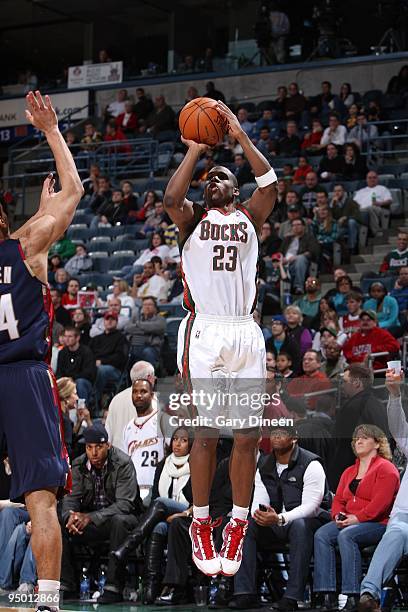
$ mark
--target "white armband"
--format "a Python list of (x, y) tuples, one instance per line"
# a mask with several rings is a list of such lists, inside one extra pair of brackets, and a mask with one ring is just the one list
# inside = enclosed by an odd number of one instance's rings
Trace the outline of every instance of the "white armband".
[(260, 188), (266, 187), (271, 184), (277, 181), (277, 177), (275, 172), (272, 167), (267, 173), (258, 177), (254, 177), (257, 184)]

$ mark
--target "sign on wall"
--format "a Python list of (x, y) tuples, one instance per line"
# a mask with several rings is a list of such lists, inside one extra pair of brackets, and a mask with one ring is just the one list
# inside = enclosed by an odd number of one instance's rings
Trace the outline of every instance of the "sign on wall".
[[(51, 95), (53, 105), (56, 110), (59, 121), (61, 121), (68, 115), (77, 109), (77, 112), (71, 117), (75, 120), (84, 119), (88, 117), (89, 113), (87, 106), (89, 102), (89, 91), (78, 91), (76, 92), (69, 92)], [(25, 111), (27, 107), (24, 96), (23, 98), (0, 100), (0, 128), (17, 126), (27, 124), (28, 122), (25, 115)]]
[(121, 83), (123, 79), (123, 61), (114, 62), (95, 64), (88, 64), (80, 66), (74, 66), (69, 68), (68, 75), (68, 89), (98, 85), (106, 85), (118, 83)]

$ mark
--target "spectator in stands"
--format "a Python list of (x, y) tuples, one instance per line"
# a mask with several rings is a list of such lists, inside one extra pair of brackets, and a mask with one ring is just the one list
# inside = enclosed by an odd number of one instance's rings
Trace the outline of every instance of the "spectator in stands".
[(176, 268), (173, 283), (170, 290), (168, 297), (168, 303), (173, 304), (181, 304), (183, 300), (184, 288), (182, 277), (182, 273), (181, 264), (179, 261), (176, 265)]
[(245, 158), (243, 154), (236, 154), (234, 157), (234, 165), (232, 171), (236, 178), (238, 183), (238, 187), (241, 187), (243, 184), (253, 182), (254, 180), (254, 176), (251, 169), (249, 164)]
[(141, 231), (142, 233), (147, 234), (151, 232), (156, 232), (160, 229), (163, 222), (167, 218), (162, 200), (160, 200), (155, 202), (154, 207), (154, 212), (148, 216), (145, 222)]
[(62, 304), (68, 311), (78, 306), (78, 293), (80, 289), (80, 284), (77, 278), (71, 278), (68, 282), (67, 289), (66, 293), (63, 294), (62, 299)]
[(59, 289), (52, 287), (50, 290), (51, 300), (53, 305), (55, 320), (64, 327), (71, 324), (71, 318), (69, 313), (62, 305), (62, 293)]
[(224, 94), (220, 91), (215, 89), (215, 87), (214, 82), (210, 81), (206, 83), (206, 92), (204, 95), (209, 98), (216, 100), (220, 100), (225, 103), (225, 98)]
[(336, 282), (336, 289), (332, 297), (333, 303), (337, 313), (339, 316), (343, 315), (347, 313), (347, 303), (348, 295), (353, 289), (352, 281), (350, 277), (346, 274), (337, 278)]
[(353, 106), (354, 100), (354, 95), (352, 91), (350, 83), (345, 82), (341, 85), (340, 90), (339, 98), (346, 108), (349, 109), (352, 104)]
[(273, 103), (273, 108), (276, 110), (278, 118), (283, 119), (284, 117), (284, 109), (286, 101), (288, 94), (287, 87), (283, 85), (277, 86), (277, 96)]
[(80, 343), (83, 345), (88, 345), (90, 340), (90, 335), (91, 323), (90, 316), (87, 310), (84, 307), (80, 307), (73, 310), (72, 315), (72, 321), (73, 325), (80, 333)]
[(346, 301), (347, 313), (340, 317), (340, 327), (347, 335), (349, 337), (356, 332), (360, 331), (361, 323), (360, 315), (362, 311), (363, 295), (358, 291), (353, 290), (346, 294)]
[(344, 157), (339, 154), (337, 146), (331, 143), (326, 146), (326, 153), (320, 161), (317, 173), (319, 177), (322, 181), (332, 181), (340, 179), (338, 178), (343, 178), (345, 170), (345, 164)]
[(120, 313), (121, 314), (127, 317), (130, 317), (132, 313), (135, 306), (134, 301), (129, 294), (129, 285), (125, 280), (116, 278), (113, 283), (113, 292), (107, 296), (107, 300), (108, 304), (113, 297), (119, 298), (122, 305), (122, 309)]
[(287, 351), (280, 350), (277, 356), (276, 361), (276, 368), (279, 374), (285, 379), (290, 379), (294, 377), (295, 373), (293, 369), (293, 363), (292, 357)]
[(95, 218), (91, 221), (90, 228), (97, 228), (100, 221), (109, 223), (111, 225), (123, 224), (125, 222), (128, 212), (126, 205), (123, 200), (123, 191), (119, 188), (112, 189), (112, 195), (110, 200), (107, 200), (97, 209)]
[(96, 179), (97, 186), (97, 190), (94, 189), (89, 204), (89, 206), (95, 214), (101, 205), (110, 200), (112, 194), (110, 182), (109, 178), (106, 176), (98, 176)]
[(237, 112), (237, 117), (242, 129), (243, 129), (246, 134), (250, 135), (253, 129), (254, 125), (254, 124), (249, 121), (248, 120), (248, 112), (246, 108), (240, 107)]
[(330, 311), (334, 311), (334, 305), (331, 298), (326, 295), (322, 296), (319, 303), (318, 311), (316, 315), (310, 324), (310, 328), (313, 330), (319, 330), (323, 325), (323, 317), (325, 313)]
[(273, 143), (270, 136), (270, 129), (265, 126), (260, 128), (259, 137), (256, 143), (258, 150), (262, 152), (262, 154), (268, 158), (273, 149)]
[(355, 464), (347, 468), (343, 473), (336, 491), (331, 511), (332, 521), (322, 527), (315, 533), (314, 542), (314, 592), (324, 595), (322, 611), (338, 610), (338, 598), (336, 590), (336, 546), (338, 546), (341, 560), (341, 572), (342, 580), (341, 593), (348, 596), (346, 610), (357, 609), (362, 573), (361, 547), (376, 545), (384, 534), (389, 515), (399, 488), (399, 472), (392, 462), (392, 454), (385, 433), (374, 425), (361, 424), (353, 431), (352, 446), (356, 459)]
[(294, 157), (298, 156), (300, 154), (301, 140), (298, 134), (297, 123), (291, 120), (287, 121), (286, 128), (286, 135), (282, 137), (278, 140), (277, 145), (275, 152), (281, 156)]
[(336, 337), (332, 337), (327, 340), (325, 347), (325, 360), (323, 364), (322, 370), (326, 375), (330, 379), (334, 379), (338, 380), (339, 376), (343, 374), (346, 364), (346, 362), (342, 354), (342, 348), (337, 342)]
[(208, 174), (212, 168), (216, 165), (211, 151), (207, 153), (204, 159), (204, 163), (198, 167), (194, 173), (190, 184), (193, 189), (197, 188), (204, 184), (207, 180)]
[(191, 54), (187, 54), (186, 56), (185, 54), (183, 61), (178, 64), (177, 69), (177, 73), (190, 73), (194, 72), (194, 58)]
[[(313, 100), (310, 110), (312, 114), (318, 113), (324, 122), (329, 118), (329, 128), (330, 126), (330, 119), (334, 112), (336, 113), (336, 117), (344, 111), (345, 107), (340, 98), (332, 93), (332, 84), (328, 81), (323, 81), (321, 84), (321, 93), (315, 98)], [(335, 142), (335, 144), (344, 144), (339, 142)]]
[(69, 130), (64, 134), (66, 142), (66, 143), (71, 153), (74, 157), (76, 156), (78, 152), (77, 144), (77, 138), (75, 133), (73, 130)]
[(311, 232), (306, 232), (306, 222), (302, 219), (294, 219), (291, 224), (292, 226), (292, 235), (288, 235), (283, 241), (280, 249), (284, 257), (284, 265), (288, 264), (291, 276), (293, 279), (293, 290), (296, 295), (302, 295), (305, 280), (309, 267), (311, 261), (316, 261), (319, 253), (319, 246), (314, 236)]
[(100, 63), (108, 63), (113, 61), (110, 55), (106, 49), (100, 49), (98, 53), (98, 60), (96, 60)]
[(271, 137), (275, 138), (275, 137), (279, 136), (281, 125), (280, 121), (276, 118), (276, 112), (270, 109), (263, 110), (261, 118), (255, 123), (252, 135), (255, 140), (259, 137), (260, 130), (264, 127), (268, 127), (270, 132)]
[(336, 184), (333, 189), (332, 198), (330, 202), (330, 207), (332, 212), (333, 218), (338, 223), (338, 237), (347, 236), (347, 246), (352, 254), (358, 253), (358, 241), (360, 225), (362, 221), (359, 208), (352, 198), (348, 197), (347, 193), (342, 184)]
[[(333, 219), (332, 213), (328, 206), (318, 206), (316, 210), (316, 216), (312, 223), (312, 230), (320, 247), (320, 268), (329, 267), (333, 256), (333, 246), (338, 236), (338, 228), (337, 224)], [(324, 191), (325, 198), (327, 199), (327, 195)], [(325, 255), (327, 259), (323, 259)], [(326, 263), (328, 258), (328, 264)]]
[[(117, 313), (118, 317), (118, 322), (117, 329), (122, 331), (130, 320), (132, 310), (128, 307), (123, 307), (120, 298), (116, 296), (112, 295), (107, 301), (107, 308)], [(104, 320), (103, 316), (99, 316), (95, 321), (92, 326), (90, 330), (90, 338), (100, 335), (104, 333)], [(121, 312), (123, 309), (123, 313)]]
[(402, 267), (408, 267), (408, 232), (402, 229), (400, 229), (397, 236), (397, 247), (386, 254), (380, 268), (380, 273), (386, 273), (397, 274)]
[[(73, 464), (73, 493), (64, 498), (61, 513), (63, 544), (61, 576), (61, 590), (67, 592), (77, 592), (77, 583), (72, 562), (74, 545), (83, 543), (92, 544), (109, 539), (110, 549), (116, 549), (131, 528), (136, 526), (141, 508), (138, 483), (134, 467), (130, 459), (123, 452), (109, 444), (107, 432), (102, 425), (94, 425), (83, 430), (86, 444), (86, 453), (77, 458)], [(114, 603), (122, 600), (122, 591), (124, 580), (124, 567), (111, 557), (108, 564), (104, 594), (99, 598), (99, 603)]]
[(284, 313), (287, 323), (287, 332), (290, 338), (296, 342), (300, 349), (302, 357), (306, 351), (312, 347), (312, 339), (311, 332), (303, 324), (303, 316), (298, 306), (290, 305), (285, 308)]
[[(61, 406), (61, 417), (65, 444), (69, 457), (73, 458), (73, 441), (74, 437), (73, 424), (71, 418), (73, 414), (77, 415), (77, 409), (79, 397), (78, 396), (76, 383), (74, 381), (71, 377), (61, 377), (57, 379), (57, 388)], [(90, 424), (92, 424), (90, 420), (90, 414), (87, 408)]]
[(363, 222), (369, 226), (374, 236), (377, 234), (380, 228), (380, 221), (383, 228), (389, 215), (389, 209), (392, 202), (392, 196), (387, 187), (378, 184), (378, 175), (374, 170), (370, 170), (367, 174), (366, 178), (367, 186), (357, 191), (354, 195), (354, 200), (358, 203), (363, 220)]
[[(343, 353), (346, 358), (348, 363), (358, 363), (366, 361), (374, 353), (383, 352), (387, 352), (391, 355), (398, 355), (400, 347), (398, 341), (385, 329), (381, 329), (378, 325), (377, 315), (375, 311), (371, 310), (363, 310), (360, 315), (361, 323), (360, 331), (353, 334), (348, 340), (343, 347)], [(389, 357), (375, 357), (373, 364), (374, 371), (381, 368), (384, 368)]]
[(51, 284), (52, 288), (57, 288), (63, 294), (67, 291), (68, 283), (70, 278), (68, 272), (64, 268), (60, 268), (56, 270), (54, 275), (54, 279)]
[(134, 315), (129, 323), (125, 326), (125, 332), (128, 338), (130, 345), (130, 365), (137, 361), (143, 360), (149, 362), (154, 366), (158, 364), (159, 360), (160, 352), (163, 342), (166, 325), (166, 321), (158, 312), (156, 300), (154, 297), (145, 297), (142, 301), (142, 306), (140, 314)]
[(95, 359), (91, 350), (86, 346), (80, 343), (80, 331), (74, 327), (66, 327), (64, 335), (64, 348), (59, 352), (56, 373), (56, 378), (68, 377), (75, 381), (79, 397), (85, 399), (88, 406), (91, 397), (93, 385), (96, 378), (96, 374)]
[[(31, 534), (31, 522), (27, 513), (24, 510), (27, 520), (16, 525), (13, 530), (9, 530), (5, 535), (7, 538), (0, 560), (0, 596), (11, 595), (14, 579), (18, 577), (19, 585), (14, 595), (18, 598), (26, 599), (34, 596), (34, 591), (36, 580), (36, 566), (30, 542)], [(7, 508), (6, 510), (16, 513), (20, 513), (19, 508)]]
[(128, 93), (126, 89), (122, 89), (117, 92), (116, 96), (116, 100), (112, 102), (107, 106), (106, 111), (106, 116), (116, 118), (121, 114), (125, 112), (125, 103), (128, 98)]
[(138, 118), (134, 110), (134, 105), (130, 100), (126, 100), (124, 112), (117, 116), (115, 122), (118, 129), (129, 138), (134, 138), (138, 125)]
[(306, 176), (309, 172), (313, 172), (313, 168), (309, 163), (306, 156), (301, 155), (298, 160), (298, 164), (293, 176), (293, 184), (302, 185), (305, 183)]
[[(278, 610), (285, 611), (298, 610), (297, 601), (303, 601), (313, 547), (313, 536), (315, 531), (329, 520), (329, 507), (325, 473), (318, 456), (299, 447), (297, 442), (298, 436), (294, 427), (288, 426), (272, 430), (270, 437), (272, 453), (260, 457), (257, 468), (254, 493), (246, 538), (244, 542), (241, 566), (234, 579), (234, 597), (230, 606), (235, 609), (248, 609), (257, 607), (256, 580), (257, 551), (268, 550), (268, 546), (277, 542), (289, 543), (291, 560), (286, 589), (283, 597), (275, 604)], [(300, 484), (296, 488), (292, 484), (295, 481)], [(265, 506), (266, 510), (261, 509), (260, 505)]]
[(118, 319), (118, 314), (112, 310), (107, 310), (104, 315), (104, 333), (91, 339), (89, 346), (94, 356), (97, 372), (95, 384), (96, 405), (100, 410), (100, 405), (102, 394), (108, 384), (115, 384), (119, 381), (122, 371), (126, 365), (128, 353), (128, 344), (122, 332), (117, 329)]
[(162, 303), (167, 301), (167, 297), (169, 288), (169, 283), (165, 274), (162, 268), (161, 258), (154, 256), (150, 261), (145, 263), (143, 267), (143, 274), (142, 283), (136, 287), (133, 285), (133, 293), (139, 300), (147, 297), (151, 297)]
[(58, 255), (53, 255), (49, 257), (48, 262), (48, 281), (51, 287), (54, 283), (55, 279), (55, 272), (59, 269), (64, 267), (61, 257)]
[(291, 367), (295, 374), (300, 373), (301, 363), (301, 357), (298, 345), (295, 341), (288, 336), (287, 331), (287, 321), (283, 315), (272, 315), (271, 327), (272, 335), (266, 342), (266, 351), (273, 351), (276, 355), (282, 351), (289, 354), (291, 357)]
[(323, 129), (321, 121), (317, 118), (314, 118), (312, 122), (312, 128), (311, 132), (307, 132), (304, 137), (301, 147), (302, 151), (303, 151), (310, 155), (318, 154), (321, 148), (321, 141), (323, 134)]
[(344, 180), (359, 180), (365, 177), (368, 171), (367, 166), (363, 157), (361, 156), (360, 151), (356, 144), (352, 142), (345, 145), (345, 149), (344, 160), (345, 165), (343, 173)]
[(288, 92), (289, 96), (285, 99), (284, 104), (284, 112), (286, 120), (292, 119), (299, 122), (306, 107), (306, 98), (299, 92), (299, 88), (296, 82), (291, 82), (288, 87)]
[(59, 255), (63, 261), (67, 260), (75, 254), (75, 244), (68, 238), (66, 232), (59, 240), (52, 245), (49, 251), (49, 256), (55, 255)]
[[(108, 122), (105, 129), (104, 140), (106, 142), (110, 142), (114, 143), (105, 150), (109, 154), (123, 154), (130, 155), (132, 151), (131, 147), (128, 143), (127, 139), (125, 135), (122, 131), (117, 125), (115, 120), (111, 118)], [(117, 144), (118, 141), (124, 144)]]
[(320, 352), (323, 359), (326, 359), (326, 351), (325, 351), (328, 341), (334, 338), (339, 346), (343, 345), (347, 339), (347, 335), (341, 330), (338, 317), (335, 311), (330, 310), (323, 314), (322, 319), (322, 324), (319, 331), (317, 331), (313, 338), (312, 348), (315, 350)]
[(400, 320), (406, 319), (406, 312), (408, 309), (408, 267), (401, 267), (399, 270), (399, 275), (394, 288), (391, 292), (390, 295), (397, 301), (400, 315)]
[(145, 124), (139, 129), (143, 132), (146, 131), (156, 137), (161, 133), (167, 131), (175, 131), (175, 114), (172, 108), (167, 104), (164, 95), (160, 95), (155, 97), (154, 105), (154, 109), (147, 118)]
[(149, 115), (153, 112), (154, 106), (152, 100), (146, 96), (144, 88), (136, 88), (136, 95), (137, 101), (134, 106), (134, 111), (138, 119), (143, 121), (146, 120)]
[(280, 244), (280, 239), (277, 240), (276, 234), (273, 230), (271, 224), (267, 221), (262, 225), (261, 233), (259, 238), (260, 244), (260, 257), (268, 261), (273, 255)]
[(348, 109), (348, 113), (346, 121), (346, 126), (348, 130), (349, 130), (357, 125), (357, 117), (360, 111), (360, 107), (357, 104), (353, 103)]
[(305, 292), (304, 296), (295, 301), (294, 305), (298, 306), (306, 320), (309, 322), (317, 315), (321, 298), (321, 285), (319, 279), (313, 276), (309, 276), (305, 282)]
[[(122, 449), (123, 443), (123, 431), (128, 424), (134, 417), (135, 409), (132, 400), (132, 386), (135, 380), (141, 379), (148, 380), (154, 389), (156, 380), (154, 368), (149, 362), (141, 361), (134, 364), (130, 371), (129, 375), (131, 383), (131, 386), (118, 393), (112, 400), (109, 406), (108, 414), (105, 425), (109, 435), (109, 439), (112, 445)], [(158, 406), (157, 394), (154, 394), (152, 402), (155, 411)]]
[(76, 251), (75, 255), (68, 260), (64, 267), (70, 276), (75, 276), (92, 268), (92, 260), (87, 253), (86, 245), (82, 244), (76, 244)]
[[(102, 134), (98, 131), (93, 123), (90, 121), (85, 123), (84, 128), (84, 135), (81, 139), (81, 149), (85, 151), (94, 151), (103, 140)], [(92, 173), (92, 166), (91, 171)]]
[(300, 191), (299, 195), (300, 201), (304, 207), (307, 213), (307, 216), (311, 218), (313, 210), (316, 205), (316, 193), (319, 191), (325, 190), (325, 188), (318, 184), (318, 178), (317, 173), (313, 171), (306, 174), (305, 181), (305, 185)]
[(150, 247), (144, 250), (136, 260), (135, 259), (134, 266), (142, 266), (147, 262), (151, 261), (153, 256), (159, 256), (162, 260), (166, 260), (169, 256), (170, 248), (165, 244), (164, 235), (160, 232), (152, 232), (150, 239)]
[(204, 56), (196, 60), (195, 70), (198, 72), (214, 72), (213, 61), (213, 48), (207, 47), (204, 52)]
[[(408, 515), (407, 492), (408, 472), (406, 469), (392, 509), (386, 531), (374, 553), (368, 571), (361, 584), (361, 596), (359, 604), (360, 612), (381, 611), (380, 600), (382, 587), (393, 577), (394, 571), (404, 556), (407, 549), (408, 533), (407, 519)], [(400, 449), (404, 456), (408, 458), (408, 427), (404, 410), (401, 399), (401, 375), (393, 370), (388, 370), (386, 374), (386, 384), (389, 394), (389, 398), (387, 407), (389, 428)]]
[(408, 92), (408, 65), (403, 65), (398, 74), (393, 76), (390, 80), (387, 87), (387, 94), (396, 94), (403, 95)]
[(341, 147), (345, 144), (347, 135), (347, 130), (345, 126), (340, 124), (339, 116), (336, 114), (329, 114), (329, 126), (325, 129), (320, 143), (322, 147), (326, 147), (329, 144), (333, 144)]
[[(320, 370), (322, 365), (320, 353), (314, 350), (309, 349), (303, 354), (302, 363), (303, 375), (291, 380), (287, 387), (287, 391), (289, 395), (294, 396), (304, 397), (305, 394), (331, 389), (332, 385), (325, 373)], [(316, 398), (308, 398), (308, 404), (310, 409), (313, 410), (316, 404)]]
[(362, 110), (357, 116), (357, 122), (355, 126), (351, 129), (347, 137), (347, 142), (354, 143), (361, 152), (367, 150), (367, 143), (369, 140), (372, 141), (378, 137), (378, 130), (376, 126), (370, 123), (368, 123), (366, 114)]
[[(297, 220), (302, 218), (304, 211), (303, 207), (298, 203), (299, 199), (297, 193), (293, 191), (289, 190), (286, 195), (286, 210), (287, 220), (282, 222), (279, 226), (279, 237), (282, 239), (292, 235), (292, 221), (296, 219)], [(309, 233), (309, 226), (305, 226), (305, 231)]]
[(398, 316), (399, 312), (397, 300), (389, 295), (385, 286), (379, 279), (370, 284), (369, 291), (370, 298), (364, 302), (363, 306), (364, 310), (373, 310), (377, 316), (378, 325), (380, 328), (387, 329), (394, 336), (398, 337), (401, 333), (400, 324)]

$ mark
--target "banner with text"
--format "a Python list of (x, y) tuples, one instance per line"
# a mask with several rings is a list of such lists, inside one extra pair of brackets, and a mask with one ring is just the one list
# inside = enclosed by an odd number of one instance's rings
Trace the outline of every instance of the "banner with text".
[[(57, 113), (58, 119), (60, 122), (73, 111), (77, 110), (72, 117), (74, 120), (78, 120), (87, 118), (89, 113), (87, 106), (89, 102), (89, 91), (78, 91), (51, 95), (53, 105)], [(0, 128), (17, 126), (27, 124), (28, 122), (25, 115), (25, 111), (27, 107), (25, 97), (12, 99), (0, 100)]]
[(89, 64), (78, 66), (69, 67), (68, 76), (68, 88), (70, 89), (87, 86), (104, 85), (119, 83), (121, 83), (123, 79), (123, 61), (116, 61), (118, 62), (113, 62), (97, 64)]

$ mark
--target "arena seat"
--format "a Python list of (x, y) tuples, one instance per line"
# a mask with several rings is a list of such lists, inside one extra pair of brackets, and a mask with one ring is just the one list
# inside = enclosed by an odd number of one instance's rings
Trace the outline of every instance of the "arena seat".
[(73, 230), (72, 225), (67, 231), (67, 237), (72, 240), (74, 239), (82, 241), (87, 241), (88, 239), (91, 235), (91, 230), (86, 226), (80, 228), (74, 229)]
[(94, 272), (107, 273), (109, 269), (110, 265), (110, 259), (107, 255), (102, 258), (103, 257), (92, 257), (93, 263), (93, 268), (92, 268)]
[(123, 226), (119, 225), (118, 226), (108, 227), (98, 227), (95, 234), (97, 236), (105, 236), (114, 237), (118, 235), (123, 232)]
[(240, 188), (240, 195), (241, 201), (245, 201), (249, 199), (257, 188), (257, 184), (255, 182), (253, 183), (247, 183), (243, 184)]

